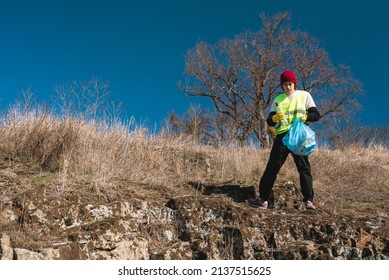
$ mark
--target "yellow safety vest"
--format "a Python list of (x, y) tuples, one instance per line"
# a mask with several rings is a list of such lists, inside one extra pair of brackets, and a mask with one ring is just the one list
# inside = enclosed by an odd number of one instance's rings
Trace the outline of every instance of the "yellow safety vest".
[(277, 113), (281, 111), (285, 112), (285, 118), (287, 122), (287, 126), (282, 124), (283, 121), (280, 121), (275, 133), (277, 135), (288, 131), (293, 121), (300, 116), (303, 116), (306, 112), (306, 108), (307, 92), (303, 91), (298, 91), (293, 94), (292, 100), (290, 102), (288, 96), (284, 93), (279, 95), (275, 98), (276, 112)]

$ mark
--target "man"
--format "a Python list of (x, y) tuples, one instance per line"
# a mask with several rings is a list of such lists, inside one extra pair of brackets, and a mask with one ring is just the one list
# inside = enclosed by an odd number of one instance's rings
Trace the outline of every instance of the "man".
[(271, 106), (270, 112), (267, 121), (268, 126), (276, 126), (276, 137), (271, 150), (270, 157), (265, 170), (259, 184), (259, 198), (249, 199), (247, 202), (250, 206), (267, 209), (268, 205), (268, 199), (278, 173), (290, 153), (291, 153), (299, 173), (301, 190), (306, 209), (315, 209), (313, 202), (314, 193), (313, 189), (310, 163), (307, 156), (300, 156), (293, 153), (283, 144), (282, 140), (288, 131), (292, 122), (297, 118), (301, 117), (300, 121), (305, 122), (314, 122), (319, 120), (320, 116), (312, 97), (309, 93), (305, 91), (297, 90), (297, 80), (293, 71), (287, 70), (282, 73), (280, 79), (280, 83), (284, 92), (276, 97)]

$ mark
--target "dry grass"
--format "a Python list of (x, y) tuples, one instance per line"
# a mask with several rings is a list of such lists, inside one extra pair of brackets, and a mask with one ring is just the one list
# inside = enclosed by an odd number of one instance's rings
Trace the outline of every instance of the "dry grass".
[(385, 148), (381, 146), (372, 146), (368, 148), (364, 148), (356, 146), (352, 146), (344, 150), (320, 150), (314, 155), (312, 159), (314, 174), (317, 179), (317, 185), (320, 190), (320, 200), (324, 203), (335, 201), (343, 203), (345, 208), (349, 207), (363, 211), (373, 200), (375, 205), (380, 205), (384, 208), (389, 208), (387, 202), (389, 199), (389, 151)]
[[(249, 147), (242, 148), (230, 145), (215, 147), (200, 145), (189, 138), (150, 134), (146, 129), (130, 124), (115, 123), (110, 125), (104, 122), (92, 122), (71, 118), (61, 119), (42, 111), (34, 111), (26, 113), (11, 110), (4, 118), (0, 127), (0, 183), (2, 199), (0, 203), (0, 209), (6, 209), (13, 198), (37, 186), (48, 188), (54, 197), (77, 193), (87, 201), (94, 199), (100, 201), (111, 201), (129, 197), (138, 199), (164, 203), (171, 198), (188, 195), (199, 195), (194, 188), (188, 187), (188, 183), (223, 185), (236, 184), (256, 187), (265, 168), (270, 151)], [(389, 212), (389, 152), (385, 147), (375, 145), (368, 148), (353, 146), (343, 150), (317, 149), (310, 158), (314, 178), (315, 200), (321, 209), (331, 209), (333, 215), (356, 217), (372, 213), (373, 217)], [(14, 232), (14, 243), (23, 248), (33, 248), (47, 242), (47, 236), (38, 236), (33, 233), (19, 234), (20, 229), (0, 214), (0, 230)], [(291, 155), (278, 175), (278, 182), (287, 181), (300, 181)], [(235, 239), (233, 230), (231, 236), (226, 235), (223, 243), (225, 254), (223, 258), (233, 258)], [(144, 229), (151, 240), (164, 240), (159, 230), (162, 225), (154, 224)], [(159, 246), (160, 242), (151, 246)]]
[[(146, 129), (129, 124), (118, 123), (109, 125), (103, 122), (88, 122), (78, 119), (62, 119), (41, 111), (22, 113), (11, 110), (4, 118), (0, 130), (0, 150), (4, 153), (25, 162), (25, 164), (53, 171), (66, 188), (69, 179), (78, 178), (85, 178), (94, 184), (95, 188), (103, 188), (115, 181), (124, 181), (144, 185), (165, 187), (171, 196), (183, 195), (184, 189), (176, 188), (189, 182), (221, 184), (233, 183), (245, 185), (256, 185), (265, 167), (270, 150), (259, 150), (254, 147), (239, 148), (232, 146), (214, 148), (197, 144), (189, 138), (149, 134)], [(310, 158), (313, 171), (317, 201), (322, 204), (340, 203), (344, 208), (376, 201), (382, 202), (383, 208), (389, 197), (389, 151), (380, 145), (367, 148), (354, 146), (344, 150), (318, 149)], [(298, 182), (298, 175), (291, 156), (289, 158), (278, 176), (279, 181), (292, 180)]]

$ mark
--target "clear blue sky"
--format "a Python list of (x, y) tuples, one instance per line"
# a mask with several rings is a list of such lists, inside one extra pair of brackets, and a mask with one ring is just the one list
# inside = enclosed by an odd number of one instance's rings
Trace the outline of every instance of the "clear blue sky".
[(202, 100), (187, 97), (177, 89), (176, 83), (183, 78), (185, 53), (200, 39), (212, 43), (224, 38), (230, 38), (246, 30), (259, 30), (260, 24), (259, 12), (264, 12), (270, 15), (283, 11), (291, 11), (293, 25), (321, 39), (334, 64), (344, 63), (350, 66), (354, 77), (362, 82), (365, 95), (359, 99), (365, 109), (358, 116), (368, 125), (388, 125), (387, 100), (389, 93), (387, 82), (389, 75), (389, 43), (388, 20), (389, 2), (384, 0), (357, 1), (347, 0), (308, 1), (230, 0), (163, 1), (101, 0), (34, 0), (0, 1), (0, 104), (3, 108), (16, 99), (18, 92), (29, 87), (33, 90), (39, 100), (47, 100), (55, 85), (87, 80), (94, 76), (110, 81), (113, 99), (122, 103), (128, 116), (134, 116), (137, 122), (145, 122), (151, 126), (158, 124), (173, 110), (180, 114), (186, 111), (190, 103), (196, 103)]

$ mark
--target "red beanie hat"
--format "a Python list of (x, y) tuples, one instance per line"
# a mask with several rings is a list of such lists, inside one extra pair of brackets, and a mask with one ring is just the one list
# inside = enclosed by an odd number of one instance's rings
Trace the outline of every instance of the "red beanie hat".
[(293, 71), (289, 70), (284, 71), (281, 75), (280, 82), (282, 87), (283, 83), (288, 82), (293, 82), (296, 86), (297, 84), (297, 80), (295, 75)]

